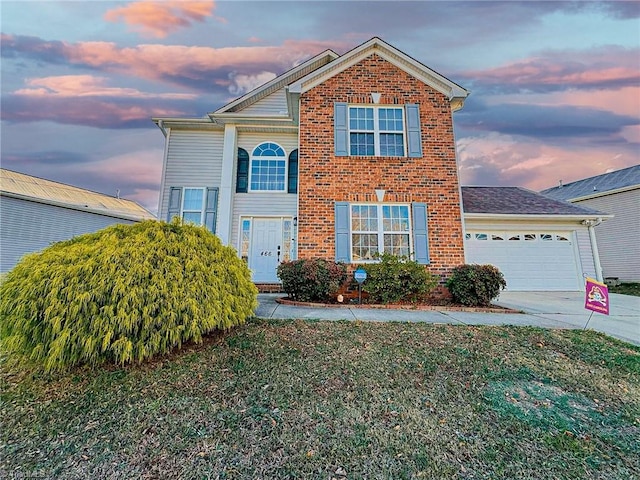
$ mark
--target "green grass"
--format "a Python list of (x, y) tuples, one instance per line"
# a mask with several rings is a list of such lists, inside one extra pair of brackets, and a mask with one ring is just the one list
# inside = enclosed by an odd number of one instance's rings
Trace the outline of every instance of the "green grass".
[(609, 292), (640, 297), (640, 283), (634, 282), (624, 282), (617, 286), (611, 286), (608, 288)]
[(104, 370), (78, 370), (59, 376), (20, 371), (5, 360), (0, 367), (0, 478), (33, 478), (302, 479), (359, 478), (376, 479), (487, 479), (631, 479), (640, 477), (640, 349), (591, 331), (551, 331), (533, 328), (497, 327), (469, 327), (421, 324), (262, 320), (256, 319), (233, 331), (208, 338), (205, 343), (146, 365)]

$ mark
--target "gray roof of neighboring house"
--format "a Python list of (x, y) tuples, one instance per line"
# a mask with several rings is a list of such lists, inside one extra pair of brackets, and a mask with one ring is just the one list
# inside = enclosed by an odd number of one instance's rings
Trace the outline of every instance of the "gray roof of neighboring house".
[(580, 180), (564, 185), (546, 189), (540, 192), (545, 195), (562, 200), (570, 200), (582, 197), (594, 195), (637, 185), (640, 185), (640, 165), (636, 165), (627, 168)]
[(471, 213), (494, 214), (545, 215), (554, 215), (591, 216), (604, 214), (595, 210), (578, 206), (564, 201), (553, 199), (536, 192), (520, 187), (509, 187), (491, 186), (487, 187), (477, 186), (462, 186), (463, 210), (465, 214)]
[(0, 168), (0, 193), (6, 195), (69, 208), (97, 213), (115, 217), (135, 220), (156, 219), (154, 215), (134, 201), (113, 197), (72, 186)]

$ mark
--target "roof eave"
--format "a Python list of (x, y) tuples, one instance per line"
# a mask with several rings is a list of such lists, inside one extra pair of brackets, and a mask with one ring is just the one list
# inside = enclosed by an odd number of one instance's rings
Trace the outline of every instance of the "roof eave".
[(465, 219), (488, 220), (493, 220), (497, 219), (504, 220), (539, 220), (562, 221), (578, 221), (598, 219), (604, 220), (609, 219), (614, 217), (614, 215), (597, 213), (573, 214), (509, 214), (487, 213), (469, 213), (465, 212), (464, 215)]
[(0, 191), (0, 195), (47, 205), (55, 206), (69, 209), (79, 211), (102, 215), (108, 217), (134, 221), (153, 220), (157, 220), (157, 217), (145, 209), (149, 216), (128, 214), (109, 210), (103, 210), (90, 207), (84, 207), (80, 205), (70, 204), (53, 200), (46, 199), (4, 191)]
[(615, 189), (599, 192), (595, 192), (588, 195), (572, 198), (566, 201), (575, 202), (587, 200), (604, 196), (621, 193), (637, 189), (640, 189), (640, 184), (635, 184), (637, 185), (632, 185)]

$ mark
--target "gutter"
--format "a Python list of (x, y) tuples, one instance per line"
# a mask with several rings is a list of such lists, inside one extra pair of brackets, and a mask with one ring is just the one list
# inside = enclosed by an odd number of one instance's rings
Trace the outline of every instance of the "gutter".
[(577, 214), (502, 214), (480, 213), (464, 213), (464, 219), (476, 219), (480, 220), (484, 219), (489, 220), (551, 220), (560, 221), (573, 220), (579, 222), (590, 220), (603, 220), (613, 218), (615, 215), (598, 213), (590, 215), (586, 214), (581, 215)]

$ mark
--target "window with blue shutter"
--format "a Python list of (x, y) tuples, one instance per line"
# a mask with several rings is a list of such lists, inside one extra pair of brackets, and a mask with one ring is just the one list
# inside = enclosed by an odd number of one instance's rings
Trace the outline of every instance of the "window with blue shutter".
[(298, 149), (295, 149), (290, 153), (288, 161), (288, 193), (298, 193)]
[(334, 105), (334, 147), (336, 156), (372, 156), (395, 157), (422, 157), (422, 145), (419, 106), (415, 104), (407, 104), (403, 107), (395, 105), (351, 105), (337, 101)]

